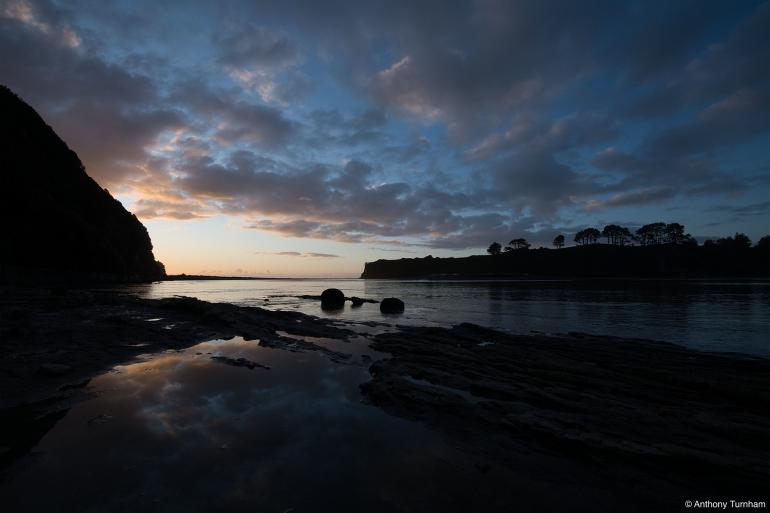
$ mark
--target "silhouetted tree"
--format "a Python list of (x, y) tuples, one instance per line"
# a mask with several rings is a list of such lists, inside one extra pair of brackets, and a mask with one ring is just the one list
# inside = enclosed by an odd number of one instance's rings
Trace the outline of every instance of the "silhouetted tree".
[(734, 243), (737, 248), (751, 248), (751, 239), (746, 235), (742, 233), (736, 233), (734, 237)]
[(494, 242), (487, 248), (487, 252), (491, 255), (499, 255), (501, 251), (501, 246), (498, 242)]
[(563, 247), (565, 243), (565, 239), (564, 235), (560, 234), (561, 235), (556, 236), (553, 241), (553, 245), (558, 249), (562, 248)]
[(508, 253), (513, 251), (514, 249), (514, 248), (510, 246), (506, 246), (503, 248), (503, 252)]
[(637, 239), (641, 245), (655, 245), (664, 243), (666, 239), (666, 224), (661, 222), (657, 222), (655, 223), (651, 223), (643, 226), (636, 231)]
[(580, 245), (595, 244), (598, 240), (601, 235), (601, 233), (598, 229), (594, 228), (587, 228), (578, 232), (577, 232), (574, 239), (576, 243)]
[(525, 249), (529, 249), (530, 245), (524, 238), (518, 238), (510, 241), (509, 244), (512, 248), (516, 250)]
[(735, 249), (746, 249), (751, 247), (751, 241), (749, 237), (742, 233), (736, 233), (733, 237), (719, 238), (716, 242), (712, 243), (717, 246), (726, 248)]
[(607, 238), (608, 244), (623, 246), (632, 241), (632, 235), (628, 229), (617, 225), (612, 224), (604, 227), (601, 233), (602, 236)]
[(755, 247), (759, 249), (763, 252), (770, 252), (770, 235), (766, 235), (759, 239), (760, 240), (756, 243)]

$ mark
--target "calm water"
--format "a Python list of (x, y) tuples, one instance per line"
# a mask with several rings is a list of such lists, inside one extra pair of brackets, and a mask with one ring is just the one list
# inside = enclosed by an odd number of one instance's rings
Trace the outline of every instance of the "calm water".
[[(300, 353), (261, 347), (257, 342), (236, 338), (203, 343), (184, 350), (151, 355), (95, 378), (88, 388), (95, 398), (75, 404), (31, 452), (0, 475), (0, 505), (8, 512), (190, 512), (194, 511), (309, 512), (475, 511), (501, 511), (520, 500), (525, 491), (536, 501), (549, 501), (548, 488), (561, 478), (531, 483), (528, 477), (457, 450), (425, 426), (388, 415), (362, 401), (357, 385), (369, 379), (368, 362), (361, 355), (377, 358), (364, 340), (344, 342), (313, 340), (355, 355), (349, 364), (333, 363), (317, 352)], [(269, 366), (270, 370), (234, 367), (212, 360), (212, 356), (244, 357)]]
[[(390, 324), (447, 326), (465, 321), (522, 334), (531, 332), (560, 333), (572, 331), (663, 340), (706, 350), (743, 352), (770, 357), (770, 282), (735, 283), (713, 282), (696, 282), (685, 285), (673, 283), (619, 284), (586, 287), (567, 282), (545, 282), (524, 284), (520, 282), (472, 282), (366, 280), (339, 280), (172, 281), (134, 287), (129, 289), (145, 297), (191, 296), (206, 300), (277, 309), (290, 309), (321, 317), (336, 317), (343, 321), (376, 321)], [(343, 310), (332, 313), (321, 311), (319, 301), (296, 298), (303, 295), (320, 295), (323, 290), (331, 287), (339, 288), (347, 295), (375, 299), (397, 296), (406, 302), (406, 312), (397, 316), (382, 316), (377, 304), (365, 304), (359, 308), (352, 308), (348, 302)]]

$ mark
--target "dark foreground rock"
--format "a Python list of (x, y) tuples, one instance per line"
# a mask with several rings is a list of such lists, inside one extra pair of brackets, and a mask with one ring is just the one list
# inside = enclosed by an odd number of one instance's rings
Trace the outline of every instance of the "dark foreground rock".
[(381, 301), (380, 306), (380, 312), (388, 314), (393, 314), (402, 313), (404, 310), (404, 302), (397, 298), (386, 298)]
[(339, 309), (344, 307), (345, 297), (342, 291), (334, 288), (330, 288), (323, 291), (321, 298), (321, 307), (325, 309)]
[(421, 421), (443, 432), (468, 452), (486, 455), (508, 468), (525, 469), (528, 474), (554, 474), (541, 463), (554, 458), (568, 464), (580, 463), (576, 474), (558, 477), (583, 489), (603, 488), (624, 499), (624, 510), (679, 511), (685, 500), (700, 497), (767, 497), (770, 468), (770, 361), (749, 356), (700, 352), (665, 343), (591, 336), (513, 336), (465, 323), (452, 329), (430, 328), (406, 328), (403, 332), (379, 334), (371, 347), (392, 354), (392, 358), (371, 365), (372, 380), (360, 387), (370, 402), (397, 416)]
[(235, 358), (224, 356), (220, 356), (216, 355), (211, 357), (212, 360), (226, 364), (231, 366), (248, 368), (250, 370), (257, 368), (261, 368), (266, 370), (270, 370), (269, 366), (241, 357)]

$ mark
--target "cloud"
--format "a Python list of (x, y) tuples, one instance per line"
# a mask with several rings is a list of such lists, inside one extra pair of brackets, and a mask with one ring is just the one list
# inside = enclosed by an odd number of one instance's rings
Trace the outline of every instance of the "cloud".
[(343, 258), (339, 255), (333, 254), (312, 252), (304, 253), (293, 251), (279, 251), (277, 252), (255, 252), (255, 254), (260, 255), (274, 255), (292, 257), (319, 258)]
[(708, 210), (719, 212), (729, 213), (739, 217), (748, 217), (760, 215), (765, 216), (770, 215), (770, 201), (765, 201), (743, 205), (714, 205)]
[[(81, 157), (88, 172), (104, 185), (115, 186), (137, 170), (130, 164), (145, 157), (145, 147), (164, 131), (184, 125), (184, 117), (175, 110), (159, 106), (160, 99), (151, 82), (146, 76), (129, 72), (70, 46), (58, 44), (55, 30), (41, 30), (21, 17), (21, 23), (16, 19), (0, 19), (0, 58), (3, 62), (2, 81), (32, 104)], [(11, 5), (28, 5), (17, 2)]]
[(286, 143), (295, 130), (294, 124), (286, 119), (281, 112), (275, 109), (259, 105), (239, 102), (222, 112), (222, 123), (219, 127), (218, 137), (228, 143), (239, 141), (246, 141), (267, 146), (275, 146)]
[(219, 62), (226, 66), (256, 70), (271, 70), (285, 68), (293, 65), (300, 59), (300, 52), (296, 44), (285, 35), (275, 30), (249, 22), (240, 22), (224, 27), (221, 32), (214, 34), (213, 41), (217, 49)]
[(297, 44), (283, 32), (242, 20), (235, 23), (226, 23), (212, 38), (218, 54), (218, 61), (232, 78), (247, 88), (258, 93), (262, 100), (269, 103), (276, 103), (285, 105), (302, 97), (311, 89), (311, 82), (295, 68), (302, 62), (302, 54)]
[(665, 187), (644, 189), (626, 193), (615, 194), (605, 200), (601, 200), (593, 199), (588, 201), (584, 208), (589, 211), (596, 211), (614, 207), (640, 205), (644, 205), (670, 199), (676, 196), (677, 192), (673, 189)]

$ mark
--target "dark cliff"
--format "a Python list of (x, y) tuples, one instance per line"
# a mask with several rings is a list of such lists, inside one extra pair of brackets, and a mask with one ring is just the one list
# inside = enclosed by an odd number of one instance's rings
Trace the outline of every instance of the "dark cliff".
[(708, 247), (689, 245), (625, 246), (592, 245), (559, 249), (517, 250), (497, 255), (479, 255), (460, 258), (405, 258), (397, 260), (381, 260), (366, 263), (361, 278), (456, 278), (460, 279), (527, 278), (643, 278), (647, 279), (662, 278), (735, 277), (770, 277), (770, 254), (763, 248), (744, 248)]
[(165, 274), (161, 264), (155, 260), (149, 235), (139, 220), (87, 175), (79, 157), (56, 134), (34, 110), (6, 87), (0, 86), (0, 182), (2, 225), (2, 245), (0, 251), (0, 282), (99, 281), (150, 281), (162, 278)]

